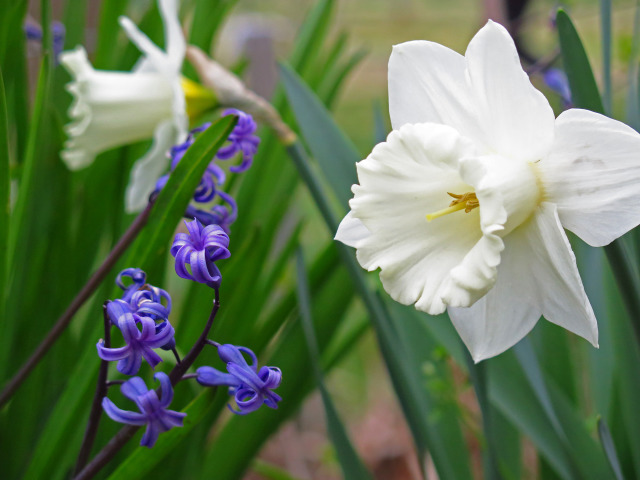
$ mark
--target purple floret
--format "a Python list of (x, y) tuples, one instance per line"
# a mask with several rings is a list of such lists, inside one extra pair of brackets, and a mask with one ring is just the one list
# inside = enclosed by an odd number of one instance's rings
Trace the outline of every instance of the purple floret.
[[(215, 289), (219, 287), (221, 280), (221, 274), (214, 262), (227, 258), (231, 255), (228, 249), (229, 243), (229, 237), (219, 225), (208, 225), (204, 227), (196, 218), (192, 222), (185, 222), (189, 233), (177, 233), (170, 251), (176, 260), (175, 267), (176, 272), (181, 278), (193, 280), (199, 283), (203, 283)], [(190, 271), (186, 268), (188, 264)]]
[(135, 402), (140, 412), (125, 411), (119, 408), (107, 397), (103, 398), (102, 405), (105, 412), (110, 418), (117, 422), (137, 426), (147, 425), (146, 431), (141, 440), (140, 446), (153, 447), (160, 433), (167, 431), (174, 427), (182, 427), (186, 413), (167, 410), (173, 398), (173, 388), (168, 377), (165, 373), (159, 372), (154, 375), (154, 379), (160, 381), (161, 393), (160, 399), (155, 390), (149, 390), (140, 377), (134, 377), (122, 384), (121, 391), (124, 396)]
[[(280, 385), (282, 378), (282, 372), (276, 367), (263, 366), (258, 370), (258, 362), (254, 353), (248, 348), (227, 344), (218, 346), (219, 357), (225, 362), (228, 373), (222, 372), (212, 367), (205, 366), (196, 369), (197, 381), (204, 386), (229, 386), (229, 395), (233, 395), (238, 409), (234, 410), (229, 404), (229, 409), (235, 414), (244, 415), (253, 412), (264, 404), (271, 408), (276, 409), (282, 397), (271, 391)], [(251, 366), (245, 359), (243, 352), (251, 358)]]

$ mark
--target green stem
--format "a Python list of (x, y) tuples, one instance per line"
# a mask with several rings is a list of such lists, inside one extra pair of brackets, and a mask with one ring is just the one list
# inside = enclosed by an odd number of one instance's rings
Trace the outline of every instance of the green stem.
[(605, 252), (615, 278), (618, 289), (621, 295), (637, 340), (639, 348), (640, 346), (640, 290), (638, 280), (632, 269), (632, 263), (625, 249), (622, 239), (619, 239), (604, 247)]

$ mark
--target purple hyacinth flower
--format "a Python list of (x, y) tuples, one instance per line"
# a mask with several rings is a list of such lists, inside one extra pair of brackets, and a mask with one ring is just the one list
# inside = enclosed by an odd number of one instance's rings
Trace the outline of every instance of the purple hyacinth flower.
[(557, 68), (551, 67), (544, 72), (544, 81), (547, 86), (561, 97), (565, 107), (570, 107), (572, 104), (572, 97), (567, 76), (563, 70)]
[(140, 412), (125, 411), (119, 408), (105, 396), (102, 401), (102, 406), (106, 414), (116, 422), (137, 426), (148, 425), (139, 445), (150, 448), (154, 446), (160, 433), (167, 431), (174, 427), (182, 427), (186, 413), (167, 410), (173, 398), (173, 389), (168, 376), (164, 373), (159, 372), (154, 375), (154, 379), (160, 381), (161, 391), (160, 399), (155, 390), (149, 390), (140, 377), (134, 377), (122, 384), (121, 391), (124, 396), (136, 403)]
[[(174, 335), (174, 328), (165, 320), (166, 324), (161, 327), (152, 318), (126, 312), (118, 318), (117, 325), (122, 333), (126, 346), (117, 348), (106, 348), (102, 339), (96, 344), (99, 357), (106, 361), (118, 361), (117, 370), (126, 375), (134, 375), (139, 371), (143, 357), (153, 369), (162, 359), (153, 349), (171, 345)], [(142, 325), (142, 330), (138, 329), (138, 324)]]
[[(66, 34), (65, 28), (63, 24), (57, 21), (53, 21), (51, 24), (52, 42), (53, 53), (56, 65), (59, 54), (63, 51), (64, 47), (65, 34)], [(31, 21), (27, 21), (24, 26), (24, 31), (28, 40), (41, 42), (43, 38), (42, 28), (36, 23)]]
[[(195, 218), (192, 222), (185, 222), (189, 233), (177, 233), (170, 251), (176, 260), (175, 267), (176, 274), (182, 278), (206, 284), (215, 289), (219, 287), (221, 280), (221, 274), (214, 262), (227, 258), (231, 255), (228, 249), (229, 243), (229, 238), (222, 228), (217, 225), (204, 226)], [(191, 272), (186, 269), (189, 264)]]
[[(212, 367), (206, 366), (196, 369), (197, 381), (204, 386), (228, 386), (230, 395), (234, 396), (238, 409), (234, 410), (229, 404), (229, 408), (233, 413), (244, 415), (255, 411), (264, 404), (273, 409), (279, 408), (277, 403), (282, 400), (280, 396), (271, 391), (280, 385), (282, 378), (282, 372), (276, 367), (270, 367), (264, 366), (258, 370), (257, 358), (251, 350), (245, 347), (238, 347), (228, 344), (218, 346), (218, 352), (221, 359), (225, 362), (228, 373), (222, 372)], [(246, 360), (243, 353), (251, 357), (251, 366)]]
[(246, 171), (250, 167), (261, 139), (253, 134), (257, 129), (257, 125), (251, 115), (236, 109), (228, 109), (222, 112), (223, 116), (230, 115), (234, 115), (238, 116), (238, 121), (228, 139), (231, 144), (222, 148), (217, 152), (216, 157), (223, 160), (227, 160), (233, 157), (240, 152), (242, 153), (242, 163), (238, 166), (229, 167), (229, 170), (235, 173)]

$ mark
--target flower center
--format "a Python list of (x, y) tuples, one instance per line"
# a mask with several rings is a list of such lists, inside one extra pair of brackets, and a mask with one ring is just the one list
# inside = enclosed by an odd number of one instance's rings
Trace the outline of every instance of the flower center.
[(469, 192), (461, 194), (456, 194), (448, 192), (446, 193), (454, 199), (447, 208), (426, 215), (426, 218), (429, 222), (436, 218), (438, 218), (457, 211), (464, 209), (465, 213), (468, 213), (479, 206), (479, 201), (476, 196), (475, 192)]

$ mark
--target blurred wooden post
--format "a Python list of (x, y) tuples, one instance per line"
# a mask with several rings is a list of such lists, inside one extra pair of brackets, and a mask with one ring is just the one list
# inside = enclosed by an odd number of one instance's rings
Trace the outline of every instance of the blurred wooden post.
[(249, 62), (248, 72), (246, 77), (249, 88), (264, 98), (268, 99), (271, 98), (277, 82), (277, 73), (272, 33), (264, 28), (261, 28), (256, 31), (249, 34), (246, 38), (244, 45), (245, 54)]

